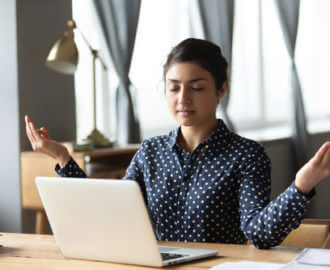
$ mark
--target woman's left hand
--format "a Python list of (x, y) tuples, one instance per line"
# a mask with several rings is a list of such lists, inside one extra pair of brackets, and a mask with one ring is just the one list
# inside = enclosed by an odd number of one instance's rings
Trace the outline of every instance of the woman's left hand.
[(303, 194), (308, 194), (316, 185), (318, 183), (325, 178), (330, 175), (330, 141), (328, 141), (322, 145), (322, 146), (310, 160), (297, 172), (295, 181), (295, 185), (299, 192)]

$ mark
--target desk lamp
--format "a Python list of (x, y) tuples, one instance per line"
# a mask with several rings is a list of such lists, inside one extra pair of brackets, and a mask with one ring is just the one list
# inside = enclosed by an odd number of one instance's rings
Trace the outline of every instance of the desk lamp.
[(78, 31), (81, 36), (88, 47), (92, 55), (93, 59), (93, 129), (90, 135), (84, 140), (92, 143), (94, 147), (109, 147), (113, 146), (113, 142), (111, 142), (97, 129), (96, 124), (96, 60), (98, 59), (102, 65), (103, 69), (107, 71), (107, 67), (104, 62), (99, 55), (97, 50), (93, 49), (88, 41), (82, 33), (77, 27), (75, 21), (69, 20), (67, 24), (68, 28), (58, 40), (54, 44), (50, 51), (46, 60), (46, 66), (55, 71), (65, 74), (74, 74), (77, 68), (78, 62), (78, 52), (76, 44), (74, 40), (74, 30)]

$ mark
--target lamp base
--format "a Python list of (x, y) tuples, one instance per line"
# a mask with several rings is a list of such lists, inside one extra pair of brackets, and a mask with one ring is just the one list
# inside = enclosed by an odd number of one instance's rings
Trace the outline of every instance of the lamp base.
[(94, 147), (97, 148), (108, 147), (112, 147), (114, 144), (114, 142), (109, 141), (98, 129), (94, 128), (90, 134), (90, 136), (89, 134), (85, 140), (84, 138), (84, 141), (93, 143)]

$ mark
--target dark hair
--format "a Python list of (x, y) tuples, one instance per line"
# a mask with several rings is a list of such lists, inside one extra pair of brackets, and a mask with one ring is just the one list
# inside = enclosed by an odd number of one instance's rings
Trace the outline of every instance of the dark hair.
[(163, 67), (163, 75), (164, 79), (167, 72), (170, 67), (173, 63), (188, 62), (194, 62), (199, 65), (204, 69), (211, 73), (215, 81), (216, 88), (221, 89), (223, 84), (227, 79), (227, 70), (228, 64), (226, 60), (223, 56), (220, 47), (213, 43), (209, 41), (205, 40), (192, 38), (188, 38), (179, 43), (178, 45), (173, 48), (167, 57), (167, 60)]

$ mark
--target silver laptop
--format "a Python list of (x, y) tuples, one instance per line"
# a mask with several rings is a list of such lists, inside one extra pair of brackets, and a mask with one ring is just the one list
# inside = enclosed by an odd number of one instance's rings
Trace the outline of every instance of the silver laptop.
[(158, 246), (139, 185), (134, 181), (124, 180), (65, 178), (37, 177), (36, 182), (38, 190), (58, 246), (65, 257), (71, 258), (151, 266), (159, 267), (217, 255), (218, 251), (213, 250), (191, 249), (172, 247)]

